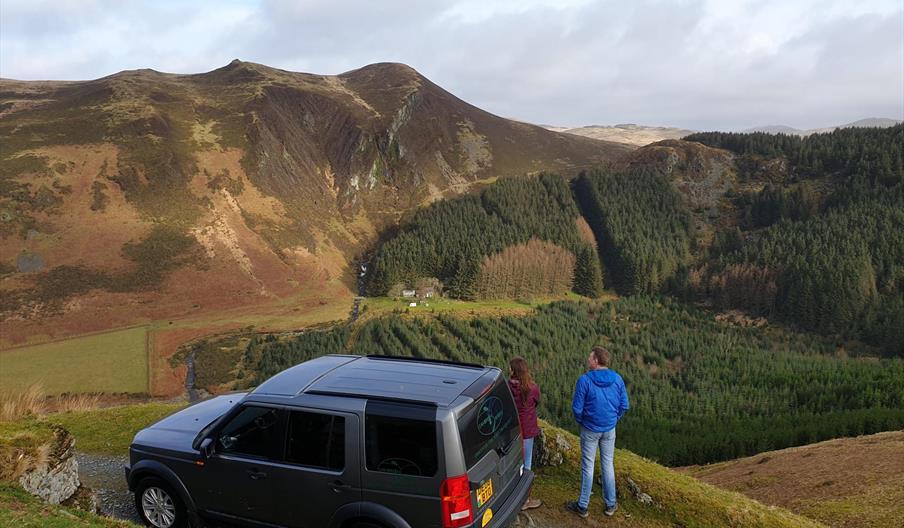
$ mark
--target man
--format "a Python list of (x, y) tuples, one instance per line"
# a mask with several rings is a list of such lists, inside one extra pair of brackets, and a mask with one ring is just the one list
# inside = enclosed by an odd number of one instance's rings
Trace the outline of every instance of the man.
[(575, 419), (580, 426), (581, 460), (581, 489), (579, 499), (566, 505), (567, 509), (585, 518), (589, 515), (588, 509), (593, 481), (593, 471), (598, 447), (601, 454), (601, 468), (606, 516), (613, 516), (617, 508), (614, 466), (615, 427), (618, 421), (629, 408), (627, 392), (621, 376), (608, 368), (610, 361), (610, 352), (602, 347), (594, 347), (587, 360), (588, 370), (577, 382), (573, 398), (572, 408)]

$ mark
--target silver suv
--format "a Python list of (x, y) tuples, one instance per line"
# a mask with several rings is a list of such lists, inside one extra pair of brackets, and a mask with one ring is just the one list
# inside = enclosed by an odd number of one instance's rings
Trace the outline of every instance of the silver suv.
[(472, 364), (399, 357), (332, 355), (301, 363), (269, 379), (250, 393), (221, 396), (190, 406), (137, 433), (130, 448), (130, 465), (124, 469), (140, 515), (149, 526), (168, 528), (204, 523), (304, 527), (456, 528), (461, 527), (500, 528), (508, 525), (516, 516), (528, 494), (534, 475), (522, 465), (522, 442), (515, 404), (501, 370)]

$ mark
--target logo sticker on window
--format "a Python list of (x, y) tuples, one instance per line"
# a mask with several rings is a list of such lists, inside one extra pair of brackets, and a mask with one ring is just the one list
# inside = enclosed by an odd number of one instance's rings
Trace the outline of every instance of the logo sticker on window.
[(498, 397), (492, 396), (486, 399), (481, 406), (478, 413), (477, 428), (480, 434), (487, 436), (494, 434), (496, 432), (503, 420), (503, 407), (502, 402)]

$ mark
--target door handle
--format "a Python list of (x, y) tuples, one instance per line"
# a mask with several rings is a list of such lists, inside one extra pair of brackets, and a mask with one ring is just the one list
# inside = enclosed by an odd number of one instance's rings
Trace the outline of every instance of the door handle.
[(267, 473), (256, 469), (251, 469), (247, 471), (247, 473), (250, 477), (252, 480), (256, 480), (267, 477)]
[(330, 483), (330, 487), (333, 491), (337, 493), (341, 493), (343, 491), (351, 490), (352, 486), (350, 484), (346, 484), (339, 480), (337, 480)]

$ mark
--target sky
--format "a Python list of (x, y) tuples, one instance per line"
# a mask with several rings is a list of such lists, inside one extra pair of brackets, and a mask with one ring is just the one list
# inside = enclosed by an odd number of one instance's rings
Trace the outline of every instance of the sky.
[(739, 130), (753, 126), (782, 124), (804, 129), (842, 124), (866, 117), (904, 118), (904, 0), (628, 0), (606, 1), (576, 0), (156, 0), (0, 0), (0, 78), (86, 80), (128, 69), (148, 68), (173, 73), (198, 73), (224, 66), (235, 58), (293, 71), (335, 75), (374, 62), (404, 62), (458, 97), (495, 114), (537, 123), (567, 126), (626, 123), (675, 126), (699, 130)]

